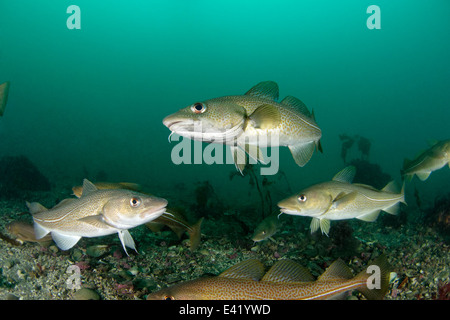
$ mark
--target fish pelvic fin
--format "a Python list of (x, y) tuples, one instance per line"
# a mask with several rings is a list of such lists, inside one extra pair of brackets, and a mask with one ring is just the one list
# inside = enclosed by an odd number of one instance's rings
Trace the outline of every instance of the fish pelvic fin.
[(365, 280), (365, 284), (358, 289), (367, 299), (372, 300), (379, 300), (383, 299), (387, 292), (389, 288), (390, 273), (392, 270), (392, 268), (384, 254), (382, 254), (376, 259), (368, 265), (368, 267), (356, 276), (355, 279)]
[(237, 146), (230, 146), (231, 154), (235, 165), (237, 170), (244, 176), (243, 171), (246, 165), (246, 154), (244, 150)]
[(128, 230), (119, 230), (118, 233), (119, 238), (122, 244), (124, 250), (127, 255), (128, 256), (129, 256), (128, 251), (127, 253), (126, 247), (128, 247), (136, 251), (137, 254), (138, 252), (135, 246), (135, 243), (131, 235)]
[(313, 218), (310, 225), (311, 231), (311, 233), (313, 233), (317, 231), (320, 227), (321, 232), (326, 235), (328, 236), (329, 231), (331, 227), (331, 223), (329, 219), (325, 219)]

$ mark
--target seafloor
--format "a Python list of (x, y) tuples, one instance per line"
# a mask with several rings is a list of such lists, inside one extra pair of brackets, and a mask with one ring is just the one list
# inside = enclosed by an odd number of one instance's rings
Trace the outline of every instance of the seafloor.
[[(269, 268), (276, 260), (289, 258), (307, 267), (314, 276), (319, 276), (332, 261), (339, 257), (348, 263), (355, 274), (363, 269), (371, 259), (384, 252), (397, 275), (386, 296), (385, 300), (449, 299), (448, 285), (450, 277), (450, 262), (449, 247), (442, 235), (433, 228), (421, 222), (423, 214), (419, 212), (413, 213), (417, 218), (402, 219), (386, 221), (383, 213), (375, 223), (356, 221), (333, 222), (329, 238), (318, 233), (311, 235), (308, 229), (310, 220), (306, 218), (286, 216), (280, 217), (285, 221), (281, 229), (271, 240), (255, 243), (250, 238), (253, 226), (247, 227), (238, 216), (239, 212), (206, 216), (203, 223), (201, 243), (197, 250), (191, 252), (187, 236), (180, 241), (169, 229), (155, 234), (143, 226), (130, 230), (137, 244), (139, 253), (131, 252), (129, 258), (125, 255), (116, 235), (88, 239), (84, 238), (73, 248), (67, 251), (60, 251), (53, 243), (47, 246), (31, 242), (20, 244), (5, 239), (15, 237), (6, 230), (6, 224), (16, 220), (31, 221), (23, 199), (0, 200), (0, 231), (2, 235), (0, 242), (0, 299), (145, 299), (147, 294), (166, 286), (208, 274), (216, 275), (240, 261), (249, 258), (258, 258)], [(54, 190), (50, 192), (29, 192), (26, 197), (31, 201), (38, 201), (49, 206), (69, 195), (67, 190)], [(74, 289), (73, 273), (68, 273), (72, 265), (78, 266), (81, 273), (81, 289)], [(365, 299), (355, 292), (350, 299)], [(192, 214), (193, 206), (188, 206), (187, 212)]]

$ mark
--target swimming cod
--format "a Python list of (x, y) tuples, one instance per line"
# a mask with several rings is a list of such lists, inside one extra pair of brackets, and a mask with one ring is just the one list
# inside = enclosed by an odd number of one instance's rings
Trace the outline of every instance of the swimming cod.
[(273, 213), (261, 221), (257, 226), (252, 236), (252, 240), (256, 242), (265, 241), (263, 240), (269, 239), (278, 231), (281, 225), (281, 221), (279, 219), (279, 213), (277, 212), (278, 213)]
[(252, 158), (263, 163), (265, 162), (264, 157), (259, 147), (267, 147), (288, 146), (297, 164), (302, 167), (309, 161), (316, 147), (322, 152), (320, 142), (321, 130), (315, 121), (314, 113), (310, 112), (303, 102), (292, 96), (285, 97), (281, 102), (277, 102), (279, 94), (278, 85), (272, 81), (266, 81), (258, 84), (243, 95), (227, 96), (194, 103), (163, 119), (163, 124), (174, 133), (195, 140), (223, 144), (230, 146), (234, 162), (241, 174), (246, 164), (246, 152)]
[(350, 166), (337, 173), (331, 181), (317, 184), (305, 189), (290, 197), (279, 202), (278, 205), (283, 213), (294, 215), (307, 216), (312, 217), (311, 228), (311, 233), (316, 232), (320, 226), (322, 233), (328, 234), (330, 227), (330, 220), (358, 219), (363, 221), (372, 222), (376, 220), (380, 212), (383, 211), (394, 215), (398, 213), (400, 202), (405, 203), (404, 194), (404, 184), (401, 191), (398, 190), (394, 181), (387, 184), (382, 190), (378, 190), (371, 186), (362, 184), (351, 184), (354, 177), (356, 170), (354, 166)]
[(36, 238), (40, 239), (50, 233), (57, 246), (64, 251), (71, 248), (83, 237), (97, 237), (117, 233), (124, 249), (127, 254), (126, 246), (136, 250), (134, 241), (128, 230), (135, 227), (146, 223), (162, 215), (166, 211), (167, 200), (130, 190), (120, 189), (109, 190), (111, 189), (99, 190), (89, 181), (85, 179), (83, 183), (83, 189), (81, 198), (65, 199), (54, 207), (48, 210), (37, 202), (27, 203), (28, 208), (33, 216)]
[(401, 170), (402, 175), (407, 181), (411, 181), (415, 173), (419, 179), (423, 181), (427, 179), (432, 172), (442, 168), (443, 167), (448, 164), (450, 168), (450, 139), (433, 143), (431, 147), (420, 154), (413, 160), (405, 159), (402, 171)]
[[(255, 259), (249, 259), (237, 264), (215, 277), (205, 277), (174, 285), (160, 290), (147, 296), (147, 300), (314, 300), (340, 298), (349, 291), (358, 290), (368, 299), (382, 299), (389, 288), (390, 266), (385, 256), (381, 255), (364, 270), (354, 277), (350, 269), (343, 261), (339, 259), (332, 263), (316, 281), (309, 271), (293, 261), (285, 259), (277, 262), (264, 275), (264, 267), (260, 261)], [(378, 277), (373, 283), (370, 278), (375, 265), (379, 271)]]

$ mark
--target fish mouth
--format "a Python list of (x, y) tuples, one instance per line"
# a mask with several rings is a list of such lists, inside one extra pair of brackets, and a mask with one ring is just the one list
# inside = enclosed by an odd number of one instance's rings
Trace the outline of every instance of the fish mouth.
[(292, 215), (296, 215), (300, 214), (300, 210), (294, 209), (285, 208), (281, 207), (280, 210), (281, 213)]
[(144, 211), (139, 214), (139, 217), (146, 220), (150, 219), (151, 220), (155, 219), (160, 216), (166, 211), (166, 207), (168, 203), (168, 201), (164, 199), (161, 199), (157, 202), (161, 202), (161, 204), (157, 206), (155, 206)]

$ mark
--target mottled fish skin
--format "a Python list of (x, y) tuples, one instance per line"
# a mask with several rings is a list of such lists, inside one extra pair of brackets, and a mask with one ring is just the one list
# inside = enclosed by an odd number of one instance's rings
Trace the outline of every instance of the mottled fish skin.
[(83, 196), (80, 198), (66, 199), (54, 207), (48, 210), (37, 203), (27, 203), (34, 220), (36, 237), (41, 238), (50, 232), (54, 241), (63, 250), (69, 249), (82, 237), (95, 237), (118, 233), (124, 248), (128, 246), (134, 248), (134, 243), (127, 230), (155, 219), (164, 213), (167, 204), (167, 200), (143, 194), (132, 190), (116, 189), (98, 190), (92, 183), (85, 179), (83, 185)]
[(315, 232), (320, 227), (322, 233), (328, 234), (330, 227), (330, 220), (357, 219), (370, 222), (375, 221), (382, 210), (391, 214), (397, 214), (400, 202), (405, 203), (404, 196), (404, 187), (399, 193), (395, 188), (395, 183), (391, 181), (383, 190), (378, 190), (370, 186), (361, 184), (352, 184), (351, 182), (355, 174), (355, 169), (352, 165), (337, 173), (332, 181), (317, 184), (303, 190), (288, 198), (283, 200), (278, 203), (282, 213), (312, 217), (311, 232)]
[(236, 147), (240, 150), (245, 150), (253, 158), (265, 162), (258, 149), (252, 149), (248, 146), (265, 147), (288, 146), (297, 164), (303, 166), (309, 161), (316, 147), (321, 151), (320, 142), (321, 130), (315, 121), (314, 116), (299, 99), (288, 96), (280, 102), (276, 101), (278, 97), (278, 85), (272, 81), (266, 81), (258, 84), (248, 91), (245, 95), (227, 96), (195, 103), (175, 113), (164, 118), (163, 122), (172, 132), (191, 139), (196, 140), (226, 144), (232, 148)]
[(339, 259), (332, 264), (316, 281), (308, 271), (293, 261), (287, 260), (279, 260), (265, 275), (262, 263), (255, 259), (246, 260), (232, 267), (216, 277), (205, 277), (178, 284), (148, 295), (146, 300), (310, 300), (329, 299), (340, 297), (347, 292), (353, 290), (358, 290), (369, 299), (383, 299), (389, 287), (389, 276), (391, 267), (383, 254), (369, 265), (378, 265), (381, 271), (380, 280), (380, 288), (371, 290), (367, 286), (367, 281), (371, 273), (366, 270), (354, 277), (345, 263)]
[(433, 171), (439, 170), (443, 167), (448, 164), (450, 168), (450, 138), (449, 140), (445, 140), (434, 143), (432, 146), (420, 154), (413, 160), (404, 159), (404, 163), (403, 168), (401, 172), (404, 179), (410, 181), (416, 174), (420, 180), (425, 181)]

